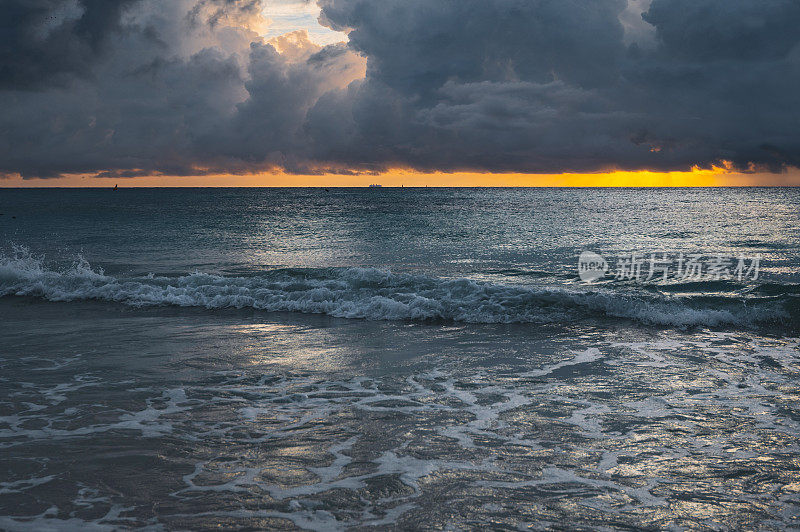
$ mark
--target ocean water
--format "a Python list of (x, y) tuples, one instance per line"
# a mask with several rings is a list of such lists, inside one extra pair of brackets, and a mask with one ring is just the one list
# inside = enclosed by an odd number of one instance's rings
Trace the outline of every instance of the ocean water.
[[(0, 190), (0, 530), (417, 529), (748, 529), (783, 530), (800, 524), (800, 189), (226, 189)], [(610, 273), (592, 284), (581, 281), (577, 261), (588, 250), (607, 260)], [(690, 259), (704, 268), (696, 277), (682, 276)], [(625, 265), (642, 258), (638, 279)]]

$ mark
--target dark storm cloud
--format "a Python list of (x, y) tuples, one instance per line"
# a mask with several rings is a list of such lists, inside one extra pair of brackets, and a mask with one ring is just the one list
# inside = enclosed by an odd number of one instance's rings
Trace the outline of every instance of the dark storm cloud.
[(0, 172), (37, 176), (92, 172), (114, 177), (156, 173), (242, 172), (279, 167), (292, 171), (374, 171), (399, 166), (428, 170), (474, 170), (550, 172), (620, 169), (685, 169), (731, 161), (740, 168), (780, 170), (800, 163), (800, 100), (795, 96), (800, 78), (800, 3), (792, 0), (321, 0), (323, 24), (349, 33), (350, 45), (314, 46), (300, 32), (267, 44), (252, 30), (267, 2), (255, 0), (177, 0), (167, 3), (150, 0), (7, 0), (0, 8), (0, 108)]
[[(329, 0), (323, 3), (323, 19), (337, 29), (351, 28), (350, 45), (368, 58), (368, 78), (353, 94), (352, 141), (338, 150), (349, 165), (411, 165), (420, 169), (464, 169), (558, 171), (608, 165), (606, 137), (617, 124), (608, 123), (598, 132), (599, 122), (617, 118), (614, 103), (605, 101), (601, 92), (617, 84), (621, 62), (626, 52), (619, 15), (627, 6), (623, 0), (496, 1), (451, 0), (432, 2), (421, 0), (397, 0), (379, 3), (366, 0)], [(334, 112), (318, 105), (311, 117), (312, 135), (326, 112)], [(325, 154), (329, 143), (319, 135), (314, 138)], [(616, 151), (628, 149), (629, 142)]]
[(641, 95), (633, 102), (648, 114), (644, 127), (668, 149), (661, 153), (668, 163), (690, 158), (705, 164), (721, 159), (730, 160), (743, 169), (752, 164), (778, 170), (785, 165), (797, 165), (800, 152), (797, 118), (800, 114), (800, 100), (794, 94), (800, 79), (800, 34), (800, 3), (794, 0), (731, 0), (724, 2), (712, 0), (654, 0), (643, 19), (656, 27), (659, 46), (652, 54), (641, 57), (628, 68), (629, 84)]
[(586, 86), (595, 86), (614, 80), (616, 61), (623, 52), (622, 40), (623, 32), (617, 16), (626, 6), (625, 0), (527, 0), (440, 0), (433, 2), (425, 0), (323, 0), (323, 18), (337, 28), (353, 28), (350, 37), (351, 45), (370, 59), (370, 77), (403, 92), (417, 94), (437, 90), (450, 79), (462, 82), (524, 80), (547, 82), (555, 77)]
[[(309, 110), (324, 93), (338, 86), (343, 86), (360, 74), (360, 61), (356, 61), (344, 45), (332, 45), (319, 50), (302, 41), (293, 52), (278, 53), (272, 45), (258, 44), (251, 47), (248, 63), (248, 75), (244, 85), (250, 97), (237, 106), (237, 111), (228, 122), (224, 133), (218, 130), (204, 139), (205, 148), (229, 160), (260, 162), (264, 160), (292, 171), (312, 171), (308, 163), (309, 149), (306, 131), (306, 118)], [(292, 60), (286, 60), (289, 53), (299, 54)]]
[[(349, 105), (353, 107), (353, 142), (337, 150), (351, 163), (406, 162), (418, 168), (513, 170), (546, 172), (649, 168), (669, 170), (712, 165), (726, 159), (745, 169), (751, 164), (776, 170), (797, 162), (799, 134), (795, 133), (800, 104), (792, 88), (798, 84), (800, 4), (794, 0), (654, 0), (649, 6), (640, 1), (639, 27), (626, 28), (621, 21), (631, 17), (628, 3), (616, 1), (496, 0), (489, 2), (324, 0), (323, 19), (336, 28), (351, 28), (351, 45), (369, 57), (368, 78)], [(626, 38), (626, 30), (643, 41)]]
[(102, 49), (107, 36), (119, 29), (119, 18), (123, 8), (136, 0), (83, 0), (79, 2), (67, 2), (60, 0), (3, 0), (0, 4), (0, 89), (28, 89), (65, 81), (65, 77), (72, 74), (86, 74)]
[(800, 40), (797, 24), (800, 19), (800, 3), (795, 0), (727, 0), (723, 2), (718, 0), (654, 0), (643, 19), (656, 27), (665, 51), (677, 59), (696, 61), (730, 60), (739, 62), (768, 60), (782, 58), (794, 48)]

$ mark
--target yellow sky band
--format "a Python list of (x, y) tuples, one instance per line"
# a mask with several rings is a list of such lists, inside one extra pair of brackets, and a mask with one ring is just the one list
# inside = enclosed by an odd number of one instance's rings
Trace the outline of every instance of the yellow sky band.
[(584, 187), (714, 187), (737, 186), (800, 186), (800, 170), (794, 169), (781, 174), (759, 173), (735, 173), (723, 168), (704, 170), (696, 168), (686, 172), (620, 171), (586, 174), (565, 173), (556, 174), (480, 173), (473, 172), (437, 173), (425, 173), (406, 170), (393, 170), (377, 175), (366, 174), (354, 175), (325, 174), (321, 175), (299, 175), (276, 172), (244, 175), (225, 174), (192, 176), (176, 176), (158, 175), (129, 178), (100, 178), (84, 175), (68, 175), (60, 178), (24, 180), (17, 176), (0, 179), (0, 187), (113, 187), (115, 183), (122, 187), (361, 187), (375, 183), (388, 187)]

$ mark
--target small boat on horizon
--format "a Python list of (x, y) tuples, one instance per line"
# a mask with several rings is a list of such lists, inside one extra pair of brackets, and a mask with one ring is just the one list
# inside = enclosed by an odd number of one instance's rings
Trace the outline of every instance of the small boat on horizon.
[(373, 184), (369, 185), (369, 188), (382, 188), (382, 185), (380, 184)]

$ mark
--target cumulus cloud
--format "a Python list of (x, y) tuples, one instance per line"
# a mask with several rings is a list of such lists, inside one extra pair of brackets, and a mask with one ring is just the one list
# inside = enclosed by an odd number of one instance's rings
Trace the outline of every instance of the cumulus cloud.
[[(306, 111), (321, 93), (344, 86), (364, 74), (364, 59), (341, 45), (322, 48), (311, 43), (303, 31), (266, 43), (255, 29), (265, 21), (258, 3), (247, 0), (176, 0), (166, 3), (155, 0), (137, 0), (118, 10), (116, 18), (106, 20), (107, 31), (114, 34), (93, 53), (89, 68), (73, 68), (60, 71), (58, 83), (43, 74), (24, 83), (11, 81), (3, 91), (0, 120), (0, 172), (28, 177), (54, 177), (67, 173), (94, 173), (107, 176), (129, 176), (158, 173), (183, 175), (210, 172), (244, 172), (274, 167), (299, 158), (303, 145), (297, 134), (302, 128)], [(47, 45), (31, 34), (29, 47)], [(88, 6), (80, 6), (79, 12), (88, 11)]]
[(799, 102), (795, 95), (800, 75), (800, 5), (794, 0), (360, 0), (319, 0), (321, 24), (349, 35), (349, 42), (318, 46), (302, 30), (268, 39), (270, 0), (7, 0), (0, 9), (0, 173), (46, 178), (72, 172), (122, 176), (156, 173), (248, 172), (281, 167), (291, 172), (374, 171), (395, 167), (450, 171), (460, 170), (550, 172), (637, 169), (675, 170), (730, 162), (739, 168), (779, 170), (800, 164)]

